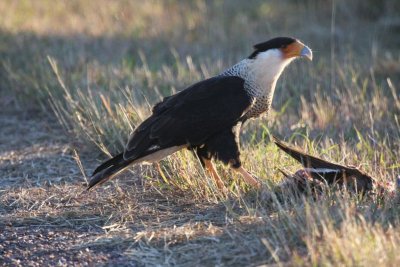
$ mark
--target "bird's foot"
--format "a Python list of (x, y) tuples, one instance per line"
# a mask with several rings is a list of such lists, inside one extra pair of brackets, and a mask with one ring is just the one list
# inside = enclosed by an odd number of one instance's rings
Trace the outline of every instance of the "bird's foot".
[(240, 167), (234, 170), (238, 171), (241, 174), (246, 183), (256, 188), (256, 189), (260, 189), (262, 184), (261, 183), (257, 177), (251, 174), (242, 167)]

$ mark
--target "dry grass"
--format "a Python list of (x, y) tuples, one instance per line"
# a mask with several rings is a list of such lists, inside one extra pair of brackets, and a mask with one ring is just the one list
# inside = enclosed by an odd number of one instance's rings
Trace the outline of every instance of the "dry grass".
[[(332, 190), (315, 199), (280, 191), (277, 186), (281, 180), (277, 167), (293, 171), (300, 167), (269, 142), (271, 133), (278, 134), (314, 154), (343, 163), (360, 166), (382, 181), (391, 180), (400, 172), (400, 45), (398, 4), (394, 1), (302, 1), (218, 1), (212, 2), (142, 1), (74, 1), (20, 1), (0, 1), (0, 104), (6, 108), (0, 117), (2, 128), (0, 135), (0, 262), (10, 265), (69, 265), (100, 264), (134, 266), (149, 265), (178, 266), (215, 265), (234, 266), (268, 264), (287, 265), (346, 265), (363, 266), (378, 265), (397, 266), (400, 261), (397, 253), (400, 243), (398, 198), (364, 198)], [(103, 159), (121, 149), (130, 131), (148, 115), (151, 106), (162, 97), (182, 89), (195, 81), (214, 75), (251, 52), (251, 45), (275, 35), (294, 35), (314, 49), (315, 59), (312, 64), (300, 61), (291, 65), (279, 82), (270, 117), (247, 124), (242, 136), (243, 164), (264, 181), (264, 188), (258, 192), (246, 187), (241, 180), (222, 166), (217, 165), (229, 189), (229, 195), (222, 195), (190, 152), (179, 152), (160, 163), (161, 172), (154, 166), (138, 166), (102, 188), (82, 194), (86, 180), (79, 167), (80, 161), (87, 174)]]

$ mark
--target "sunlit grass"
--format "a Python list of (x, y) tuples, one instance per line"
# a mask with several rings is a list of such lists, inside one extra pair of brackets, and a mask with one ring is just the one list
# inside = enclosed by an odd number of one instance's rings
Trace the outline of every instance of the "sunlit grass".
[[(202, 169), (198, 159), (189, 151), (181, 151), (152, 166), (136, 166), (123, 175), (84, 196), (79, 195), (83, 187), (72, 185), (45, 188), (27, 188), (11, 190), (0, 196), (2, 210), (11, 210), (4, 222), (18, 222), (23, 225), (40, 224), (64, 227), (101, 226), (106, 235), (78, 247), (129, 245), (123, 253), (130, 259), (151, 265), (247, 265), (251, 262), (284, 265), (352, 265), (357, 266), (380, 265), (397, 265), (400, 261), (396, 252), (400, 245), (398, 199), (387, 196), (382, 200), (372, 196), (363, 198), (345, 191), (327, 190), (318, 198), (297, 195), (280, 187), (282, 176), (278, 169), (294, 172), (301, 167), (270, 142), (273, 133), (310, 153), (339, 163), (358, 166), (381, 181), (392, 181), (400, 172), (400, 145), (399, 50), (393, 46), (399, 41), (395, 33), (389, 34), (376, 21), (358, 13), (364, 4), (356, 2), (336, 1), (336, 32), (331, 35), (331, 5), (317, 1), (258, 1), (253, 5), (240, 1), (217, 1), (207, 4), (201, 0), (179, 5), (177, 1), (122, 1), (93, 3), (89, 1), (59, 1), (51, 6), (49, 1), (38, 4), (32, 1), (1, 1), (0, 8), (2, 15), (0, 29), (0, 81), (5, 89), (0, 94), (16, 99), (16, 105), (34, 107), (53, 112), (72, 140), (79, 139), (99, 162), (121, 151), (130, 133), (149, 115), (153, 104), (199, 80), (215, 75), (251, 52), (251, 45), (277, 35), (292, 35), (301, 39), (314, 49), (315, 59), (312, 63), (297, 60), (285, 72), (278, 84), (271, 114), (267, 117), (246, 123), (241, 138), (243, 165), (263, 181), (263, 190), (256, 191), (246, 185), (240, 177), (221, 164), (216, 164), (228, 190), (225, 194), (219, 191), (213, 179)], [(330, 52), (333, 39), (337, 50), (332, 60)]]
[[(282, 153), (270, 142), (270, 129), (263, 125), (274, 119), (272, 128), (284, 129), (285, 113), (275, 113), (260, 122), (251, 122), (246, 128), (243, 138), (243, 165), (263, 180), (266, 187), (258, 194), (244, 184), (242, 180), (222, 165), (218, 165), (218, 170), (223, 175), (229, 194), (222, 194), (191, 152), (183, 151), (169, 157), (158, 166), (154, 165), (145, 177), (145, 183), (164, 192), (180, 192), (198, 202), (225, 203), (230, 215), (237, 218), (261, 218), (261, 223), (249, 234), (261, 237), (254, 246), (248, 243), (249, 239), (242, 242), (252, 249), (263, 246), (272, 261), (279, 262), (291, 261), (295, 264), (362, 265), (373, 262), (389, 264), (398, 261), (394, 253), (399, 243), (395, 230), (391, 236), (392, 227), (399, 222), (394, 200), (387, 199), (385, 204), (376, 198), (364, 199), (344, 193), (328, 192), (316, 200), (309, 198), (302, 198), (291, 193), (277, 190), (282, 178), (276, 168), (282, 168), (294, 172), (300, 167)], [(382, 181), (392, 181), (398, 171), (399, 152), (391, 148), (398, 146), (399, 129), (395, 114), (384, 111), (383, 105), (397, 101), (392, 95), (382, 95), (381, 87), (371, 86), (366, 93), (366, 83), (371, 83), (371, 76), (364, 76), (364, 86), (358, 86), (358, 73), (337, 82), (348, 85), (329, 94), (317, 87), (310, 101), (303, 99), (297, 107), (301, 111), (298, 118), (306, 128), (294, 128), (294, 132), (286, 138), (313, 154), (344, 164), (359, 166)], [(61, 86), (63, 98), (51, 98), (56, 112), (76, 135), (89, 139), (108, 155), (122, 148), (128, 132), (133, 130), (149, 113), (151, 105), (147, 100), (158, 101), (162, 94), (157, 90), (145, 92), (129, 88), (107, 91), (84, 91)], [(171, 76), (143, 75), (143, 84), (160, 84), (164, 78), (180, 77), (179, 70), (184, 68), (187, 72), (184, 76), (203, 78), (197, 71), (198, 67), (191, 67), (190, 63), (177, 60), (176, 69), (162, 68)], [(158, 261), (162, 251), (154, 250), (154, 243), (147, 241), (141, 248), (126, 252), (134, 259), (143, 253), (149, 257), (149, 263)], [(166, 233), (160, 232), (160, 238), (166, 238)], [(376, 258), (379, 254), (383, 254), (380, 260)], [(369, 114), (366, 119), (360, 114)], [(175, 263), (186, 263), (182, 259)], [(139, 69), (147, 70), (145, 65)], [(365, 243), (364, 249), (358, 247)], [(379, 127), (386, 127), (383, 132)]]
[[(396, 166), (397, 152), (389, 148), (398, 146), (399, 127), (396, 121), (397, 113), (387, 112), (383, 106), (390, 104), (395, 105), (396, 99), (390, 95), (383, 96), (381, 87), (374, 86), (368, 91), (368, 96), (364, 95), (365, 87), (357, 86), (357, 79), (352, 75), (352, 81), (340, 80), (343, 84), (350, 83), (351, 87), (339, 88), (331, 96), (318, 85), (311, 100), (306, 101), (303, 97), (300, 105), (295, 108), (302, 110), (296, 119), (302, 123), (292, 126), (293, 136), (286, 136), (291, 140), (305, 141), (306, 149), (312, 153), (319, 154), (343, 164), (358, 165), (361, 160), (364, 169), (372, 172), (380, 172), (388, 166)], [(199, 74), (198, 69), (191, 61), (182, 62), (177, 60), (174, 68), (163, 67), (162, 73), (149, 74), (148, 67), (145, 63), (134, 72), (142, 84), (153, 84), (154, 90), (143, 91), (135, 88), (124, 88), (107, 90), (103, 88), (90, 89), (68, 88), (65, 84), (57, 66), (57, 62), (50, 58), (50, 62), (59, 82), (58, 90), (48, 91), (51, 96), (51, 103), (57, 115), (66, 127), (77, 135), (88, 139), (108, 155), (114, 154), (122, 149), (130, 132), (150, 114), (152, 104), (162, 99), (162, 94), (156, 84), (168, 83), (175, 77), (182, 79), (181, 69), (185, 69), (188, 73), (182, 76), (195, 77), (200, 80), (204, 75)], [(269, 160), (266, 156), (271, 154), (275, 155), (277, 151), (266, 146), (270, 140), (270, 128), (265, 127), (273, 121), (272, 128), (284, 130), (282, 120), (294, 115), (288, 110), (289, 115), (282, 113), (275, 113), (260, 121), (253, 121), (245, 127), (243, 137), (244, 152), (243, 156), (245, 164), (262, 176), (271, 176), (275, 165), (275, 160)], [(311, 135), (316, 137), (317, 147), (310, 141)], [(173, 86), (168, 90), (172, 93), (177, 92)], [(370, 79), (366, 77), (363, 84), (369, 83)], [(339, 107), (341, 112), (335, 112)], [(384, 126), (386, 131), (381, 131)]]

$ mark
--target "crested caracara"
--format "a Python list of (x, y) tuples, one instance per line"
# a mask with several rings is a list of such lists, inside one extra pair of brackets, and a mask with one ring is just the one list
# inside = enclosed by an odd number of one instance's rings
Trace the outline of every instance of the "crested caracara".
[(246, 120), (258, 117), (270, 109), (276, 83), (285, 67), (297, 57), (305, 57), (312, 60), (312, 51), (298, 40), (287, 37), (278, 37), (254, 46), (254, 50), (249, 57), (244, 59), (216, 76), (199, 82), (174, 95), (165, 98), (153, 107), (151, 116), (141, 123), (132, 133), (123, 152), (105, 162), (95, 169), (88, 186), (89, 189), (110, 179), (130, 165), (145, 162), (156, 162), (169, 155), (184, 148), (190, 149), (197, 154), (202, 164), (215, 180), (219, 188), (225, 188), (211, 161), (214, 158), (228, 165), (241, 174), (247, 183), (256, 187), (260, 186), (260, 182), (241, 166), (239, 146), (239, 135), (241, 126)]

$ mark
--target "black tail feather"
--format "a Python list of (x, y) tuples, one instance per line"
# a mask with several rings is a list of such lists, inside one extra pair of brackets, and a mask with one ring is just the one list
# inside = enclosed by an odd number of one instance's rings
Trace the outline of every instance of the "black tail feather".
[(99, 172), (111, 166), (120, 164), (124, 161), (123, 157), (123, 153), (120, 153), (114, 157), (104, 162), (95, 169), (92, 175), (93, 176)]
[[(112, 177), (121, 171), (129, 166), (134, 160), (130, 160), (126, 161), (122, 159), (118, 160), (119, 161), (112, 159), (104, 163), (97, 168), (92, 176), (92, 177), (87, 188), (87, 190), (89, 190), (95, 186), (100, 185), (111, 179)], [(112, 160), (114, 160), (114, 164), (110, 164)], [(116, 157), (118, 157), (122, 156), (122, 154), (121, 154)]]
[(158, 149), (150, 150), (145, 151), (141, 153), (140, 157), (130, 157), (128, 160), (124, 159), (124, 153), (121, 153), (110, 159), (106, 161), (96, 168), (93, 173), (87, 189), (88, 190), (109, 180), (115, 175), (127, 167), (131, 164), (135, 162), (139, 162), (145, 157), (157, 152), (158, 151), (164, 149), (163, 147), (159, 147)]

